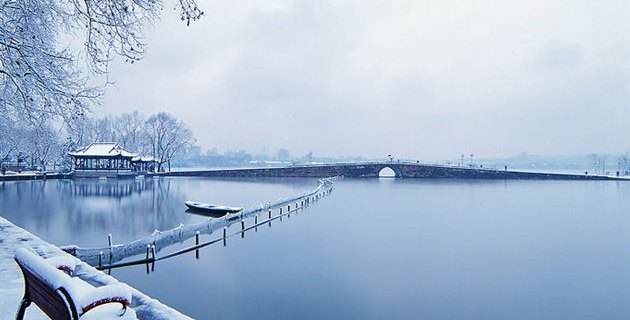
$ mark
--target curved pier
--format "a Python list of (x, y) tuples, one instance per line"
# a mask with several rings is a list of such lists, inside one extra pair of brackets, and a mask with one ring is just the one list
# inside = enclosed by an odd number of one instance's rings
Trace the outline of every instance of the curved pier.
[[(330, 193), (333, 188), (333, 178), (321, 179), (318, 186), (313, 190), (291, 197), (278, 200), (272, 203), (268, 203), (255, 208), (245, 210), (235, 215), (229, 215), (219, 218), (210, 218), (206, 221), (190, 225), (181, 225), (173, 229), (162, 231), (156, 230), (149, 236), (124, 244), (112, 244), (110, 238), (110, 246), (98, 248), (83, 248), (75, 246), (68, 246), (62, 247), (63, 250), (94, 266), (104, 269), (112, 268), (123, 264), (116, 265), (117, 262), (132, 256), (145, 255), (145, 258), (138, 261), (123, 263), (127, 265), (157, 261), (175, 255), (172, 253), (167, 256), (157, 258), (156, 254), (161, 250), (169, 246), (194, 237), (198, 240), (195, 247), (184, 249), (184, 252), (192, 251), (196, 248), (218, 242), (232, 236), (272, 221), (311, 204), (323, 196)], [(198, 241), (199, 234), (211, 234), (220, 229), (224, 229), (220, 239), (201, 244)], [(241, 223), (241, 231), (227, 235), (227, 228), (235, 223)], [(244, 220), (254, 217), (255, 223), (246, 229)], [(266, 219), (258, 220), (258, 215), (263, 212), (267, 213)], [(274, 208), (280, 208), (280, 214), (275, 216), (271, 214)], [(294, 205), (292, 210), (290, 205)], [(287, 209), (284, 213), (283, 208)]]

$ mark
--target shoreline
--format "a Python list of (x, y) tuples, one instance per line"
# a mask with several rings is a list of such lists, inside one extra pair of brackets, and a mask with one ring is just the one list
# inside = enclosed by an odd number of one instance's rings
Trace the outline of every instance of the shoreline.
[(36, 180), (59, 179), (68, 179), (72, 178), (71, 175), (60, 173), (42, 173), (31, 172), (27, 173), (6, 174), (4, 175), (0, 174), (0, 182), (5, 181), (23, 181)]
[(394, 171), (395, 178), (410, 179), (459, 179), (463, 180), (476, 179), (499, 180), (595, 180), (630, 181), (630, 176), (612, 175), (608, 174), (578, 173), (513, 169), (508, 170), (506, 166), (503, 170), (493, 168), (450, 166), (435, 164), (428, 164), (404, 162), (358, 162), (356, 163), (334, 163), (311, 165), (295, 165), (279, 167), (222, 168), (191, 170), (176, 170), (167, 172), (151, 173), (136, 172), (129, 174), (120, 174), (112, 172), (93, 172), (89, 175), (69, 173), (40, 173), (36, 172), (14, 173), (7, 175), (0, 175), (0, 182), (9, 181), (59, 179), (97, 179), (104, 177), (111, 179), (131, 179), (139, 177), (195, 177), (218, 178), (324, 178), (338, 176), (348, 178), (380, 178), (380, 171), (387, 168)]
[[(92, 285), (97, 286), (119, 283), (129, 287), (133, 295), (131, 306), (137, 314), (138, 319), (145, 320), (166, 320), (171, 319), (180, 320), (187, 320), (191, 318), (132, 287), (97, 269), (65, 252), (58, 247), (43, 240), (35, 235), (0, 216), (0, 283), (4, 283), (0, 290), (0, 320), (9, 319), (14, 319), (22, 297), (24, 288), (23, 276), (13, 258), (15, 250), (22, 247), (30, 248), (45, 258), (55, 256), (64, 255), (76, 260), (77, 264), (76, 276)], [(33, 304), (27, 309), (25, 319), (48, 319), (45, 315)]]

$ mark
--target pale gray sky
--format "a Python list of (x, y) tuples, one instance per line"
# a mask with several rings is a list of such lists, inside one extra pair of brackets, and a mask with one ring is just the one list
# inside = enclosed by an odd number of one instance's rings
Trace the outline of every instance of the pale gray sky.
[(136, 109), (146, 113), (167, 111), (188, 122), (202, 147), (272, 151), (283, 146), (298, 154), (383, 156), (389, 153), (410, 158), (429, 159), (455, 158), (459, 154), (472, 152), (481, 157), (494, 157), (524, 152), (542, 154), (630, 151), (627, 137), (630, 118), (630, 2), (625, 1), (488, 1), (484, 0), (398, 1), (202, 1), (198, 1), (207, 15), (187, 28), (167, 4), (162, 20), (147, 30), (148, 52), (145, 59), (135, 64), (114, 63), (110, 77), (117, 85), (109, 89), (99, 114), (123, 112)]

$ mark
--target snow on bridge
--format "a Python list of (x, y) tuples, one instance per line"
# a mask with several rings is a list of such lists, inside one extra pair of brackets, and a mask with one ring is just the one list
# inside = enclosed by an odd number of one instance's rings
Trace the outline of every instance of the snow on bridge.
[(166, 176), (192, 176), (215, 177), (300, 177), (321, 178), (335, 176), (341, 176), (353, 178), (377, 178), (382, 169), (387, 168), (391, 169), (397, 178), (442, 178), (465, 179), (529, 179), (552, 180), (627, 180), (626, 178), (612, 176), (585, 174), (573, 174), (532, 172), (451, 166), (428, 164), (423, 164), (412, 162), (397, 162), (384, 161), (380, 162), (364, 162), (300, 165), (282, 167), (245, 168), (231, 169), (222, 169), (187, 171), (177, 171), (158, 174)]

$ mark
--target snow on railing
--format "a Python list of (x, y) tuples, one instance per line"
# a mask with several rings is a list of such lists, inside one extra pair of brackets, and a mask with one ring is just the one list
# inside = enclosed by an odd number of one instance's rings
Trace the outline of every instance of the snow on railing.
[(199, 223), (188, 225), (181, 224), (177, 227), (167, 230), (160, 231), (156, 229), (151, 235), (125, 244), (121, 244), (111, 245), (107, 247), (93, 248), (84, 248), (72, 245), (62, 247), (63, 250), (94, 266), (106, 264), (110, 265), (126, 258), (143, 254), (148, 254), (150, 249), (155, 259), (155, 253), (169, 246), (197, 236), (198, 233), (211, 234), (216, 230), (228, 227), (237, 222), (265, 211), (291, 204), (297, 201), (331, 191), (333, 187), (333, 181), (337, 177), (333, 177), (319, 180), (318, 186), (313, 190), (290, 197), (280, 199), (273, 202), (262, 204), (257, 207), (244, 210), (236, 214), (229, 214), (220, 218), (210, 218), (207, 220)]

